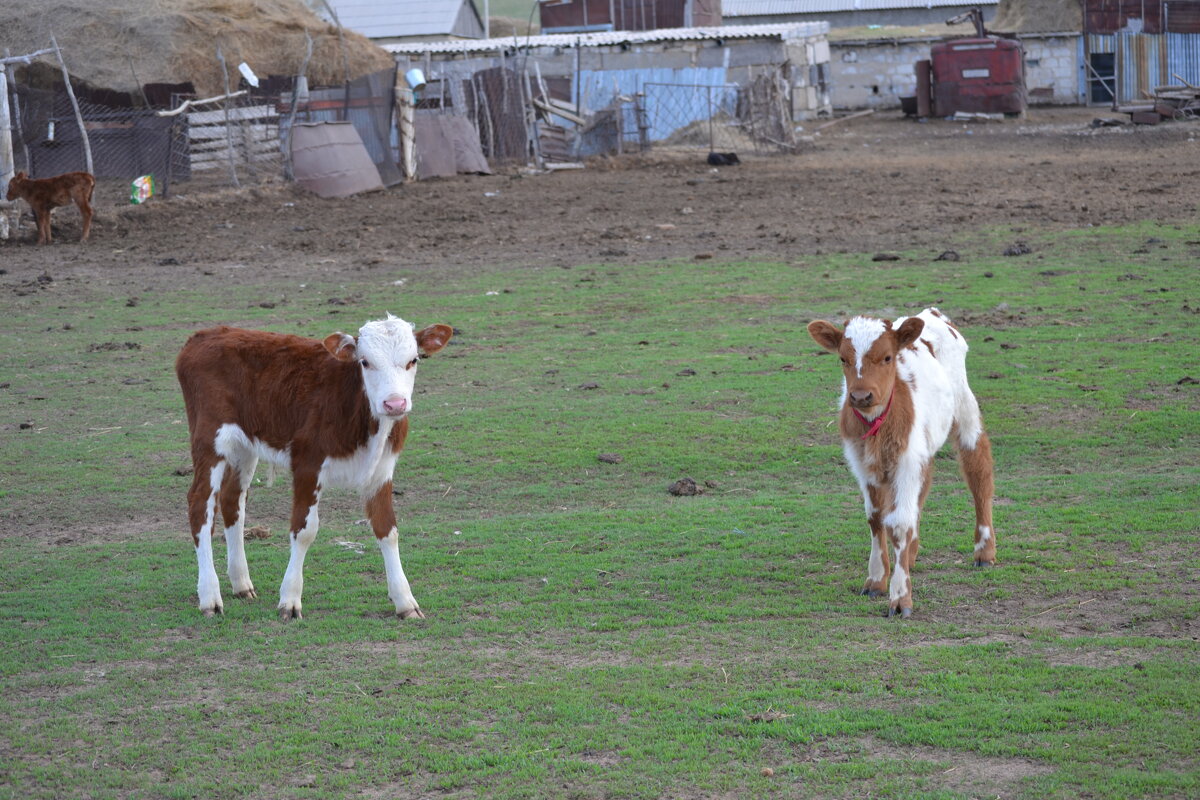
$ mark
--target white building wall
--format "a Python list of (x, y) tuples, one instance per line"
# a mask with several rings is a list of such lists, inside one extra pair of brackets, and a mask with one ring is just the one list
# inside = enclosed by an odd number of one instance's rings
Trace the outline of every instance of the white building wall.
[[(899, 108), (901, 96), (912, 96), (916, 94), (915, 61), (929, 58), (931, 46), (942, 39), (831, 41), (832, 103), (837, 109)], [(1079, 101), (1078, 34), (1058, 35), (1024, 35), (1019, 37), (1025, 50), (1026, 80), (1031, 105), (1046, 104), (1075, 104)]]

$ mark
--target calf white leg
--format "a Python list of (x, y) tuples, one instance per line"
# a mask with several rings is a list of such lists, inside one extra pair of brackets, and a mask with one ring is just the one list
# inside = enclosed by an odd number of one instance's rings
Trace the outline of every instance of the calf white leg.
[(922, 503), (927, 493), (931, 478), (930, 465), (906, 454), (897, 465), (894, 481), (894, 492), (895, 504), (892, 511), (884, 517), (883, 523), (895, 550), (893, 570), (888, 589), (889, 601), (888, 616), (910, 617), (912, 610), (911, 572), (915, 564), (919, 541), (918, 526)]
[(397, 617), (404, 619), (425, 617), (413, 595), (408, 581), (402, 567), (398, 551), (398, 532), (394, 527), (386, 537), (377, 539), (384, 561), (388, 587), (388, 595), (394, 605)]
[(198, 569), (197, 593), (199, 600), (199, 609), (207, 616), (223, 613), (223, 608), (218, 579), (213, 559), (212, 536), (215, 523), (217, 500), (226, 466), (226, 461), (222, 460), (210, 469), (206, 498), (197, 492), (203, 485), (203, 477), (198, 475), (193, 485), (192, 510), (193, 515), (198, 499), (204, 503), (201, 521), (194, 532)]
[(252, 457), (249, 461), (242, 463), (236, 474), (230, 474), (222, 493), (222, 503), (225, 520), (225, 533), (227, 552), (227, 567), (233, 593), (236, 597), (254, 599), (257, 595), (249, 575), (244, 546), (244, 532), (246, 497), (258, 460)]
[(293, 508), (293, 530), (291, 534), (291, 552), (288, 566), (280, 588), (280, 599), (278, 607), (280, 617), (285, 620), (302, 618), (303, 567), (306, 554), (316, 537), (318, 529), (318, 507), (319, 491), (314, 491), (302, 526), (297, 526), (295, 519), (299, 509)]

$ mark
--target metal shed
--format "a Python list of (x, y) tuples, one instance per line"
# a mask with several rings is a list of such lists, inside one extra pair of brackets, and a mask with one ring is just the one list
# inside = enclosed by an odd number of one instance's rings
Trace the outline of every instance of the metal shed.
[[(454, 39), (479, 39), (485, 36), (485, 24), (474, 0), (328, 0), (343, 27), (357, 32), (378, 43)], [(315, 12), (324, 18), (332, 20), (322, 0), (306, 0)]]

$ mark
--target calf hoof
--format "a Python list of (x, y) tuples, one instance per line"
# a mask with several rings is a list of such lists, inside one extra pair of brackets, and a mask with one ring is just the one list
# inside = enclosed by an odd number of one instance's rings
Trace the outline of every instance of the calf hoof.
[(397, 617), (402, 620), (413, 619), (425, 619), (426, 617), (419, 607), (415, 607), (401, 612), (397, 612)]
[(216, 616), (223, 615), (223, 608), (220, 606), (216, 606), (215, 608), (210, 608), (202, 609), (203, 616), (210, 618)]
[(293, 620), (301, 620), (302, 616), (300, 608), (296, 607), (280, 606), (278, 610), (281, 621), (286, 622)]
[(242, 599), (257, 599), (258, 596), (256, 592), (253, 588), (248, 589), (248, 590), (234, 594), (236, 595), (234, 596)]
[(907, 607), (899, 608), (889, 607), (886, 616), (890, 618), (892, 617), (899, 616), (903, 619), (906, 619), (910, 617), (912, 613), (912, 607)]
[(886, 596), (888, 594), (887, 590), (882, 590), (870, 587), (866, 587), (859, 592), (860, 595), (872, 598), (878, 598)]
[(974, 560), (974, 566), (978, 568), (989, 568), (994, 566), (994, 561), (979, 559)]

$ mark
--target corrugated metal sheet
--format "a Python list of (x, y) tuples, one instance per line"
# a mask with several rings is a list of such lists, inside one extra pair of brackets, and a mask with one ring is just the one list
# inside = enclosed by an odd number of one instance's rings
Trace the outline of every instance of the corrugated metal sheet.
[(506, 51), (518, 47), (563, 47), (635, 44), (669, 41), (759, 38), (801, 39), (827, 35), (829, 28), (828, 23), (821, 21), (764, 25), (738, 25), (715, 28), (681, 28), (646, 31), (617, 31), (575, 34), (555, 34), (479, 40), (451, 40), (386, 44), (381, 46), (390, 52), (417, 55), (425, 53), (457, 53)]
[(1155, 86), (1179, 83), (1172, 75), (1177, 74), (1190, 83), (1200, 83), (1200, 34), (1168, 34), (1157, 35), (1120, 32), (1115, 34), (1087, 34), (1088, 53), (1114, 53), (1118, 103), (1138, 103), (1146, 101), (1142, 92), (1151, 92)]
[[(1167, 64), (1168, 74), (1177, 74), (1192, 85), (1200, 85), (1200, 34), (1166, 34), (1168, 57)], [(1177, 84), (1177, 80), (1172, 78), (1164, 83)]]
[[(885, 11), (901, 9), (927, 9), (968, 4), (969, 0), (722, 0), (722, 15), (728, 17), (797, 14), (813, 14), (858, 11)], [(987, 8), (998, 6), (998, 0), (984, 1), (969, 4)]]
[[(473, 5), (472, 0), (391, 0), (384, 2), (377, 0), (329, 0), (343, 26), (371, 38), (390, 38), (447, 35), (453, 33), (461, 11), (468, 5), (468, 13), (472, 13)], [(319, 1), (313, 7), (323, 17), (329, 16)]]

